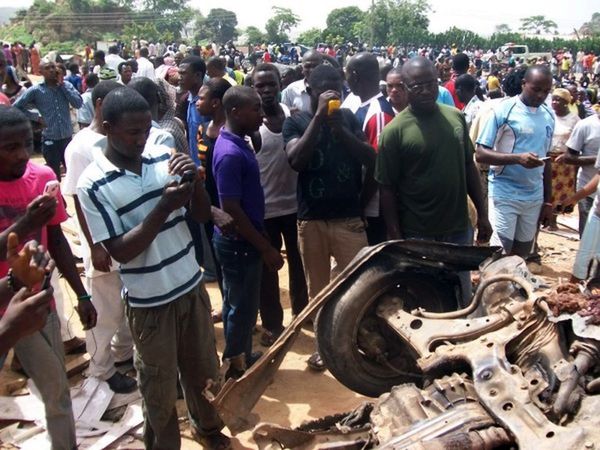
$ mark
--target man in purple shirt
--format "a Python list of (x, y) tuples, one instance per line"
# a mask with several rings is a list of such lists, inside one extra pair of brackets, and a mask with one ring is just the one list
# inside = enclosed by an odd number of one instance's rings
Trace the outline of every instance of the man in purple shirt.
[(10, 47), (8, 44), (4, 44), (3, 47), (3, 53), (5, 57), (7, 64), (12, 66), (14, 64), (11, 51), (10, 52)]
[(264, 233), (264, 196), (260, 180), (260, 172), (254, 152), (244, 138), (257, 131), (262, 123), (263, 114), (260, 97), (250, 87), (234, 86), (225, 93), (222, 102), (226, 115), (226, 122), (215, 144), (213, 160), (213, 170), (221, 208), (232, 217), (236, 225), (236, 234), (225, 235), (216, 227), (213, 239), (217, 258), (223, 272), (223, 318), (225, 338), (224, 360), (231, 363), (225, 378), (238, 377), (261, 355), (252, 353), (252, 333), (256, 321), (260, 296), (260, 285), (263, 261), (269, 270), (279, 270), (283, 265), (281, 254), (271, 245)]

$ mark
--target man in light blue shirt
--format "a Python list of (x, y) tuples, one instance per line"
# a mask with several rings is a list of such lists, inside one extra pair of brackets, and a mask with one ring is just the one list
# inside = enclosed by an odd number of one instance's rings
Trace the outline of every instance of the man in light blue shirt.
[(449, 90), (442, 86), (438, 86), (438, 95), (437, 100), (436, 100), (438, 104), (444, 104), (449, 106), (456, 107), (454, 101), (452, 97), (452, 95)]
[(187, 126), (188, 140), (190, 155), (197, 167), (201, 166), (198, 151), (198, 142), (197, 135), (199, 126), (204, 120), (196, 108), (196, 103), (199, 98), (198, 92), (202, 86), (206, 72), (206, 65), (200, 57), (196, 56), (191, 56), (182, 60), (179, 66), (180, 86), (183, 91), (188, 93), (186, 118)]
[(526, 73), (523, 82), (523, 89), (520, 95), (500, 103), (495, 109), (485, 124), (477, 139), (477, 162), (491, 165), (489, 177), (489, 215), (494, 231), (491, 244), (502, 246), (507, 254), (515, 254), (525, 257), (531, 253), (539, 222), (547, 222), (552, 217), (551, 188), (551, 162), (545, 158), (551, 145), (554, 128), (554, 118), (552, 112), (544, 102), (552, 87), (552, 75), (546, 66), (532, 66)]
[(55, 173), (59, 181), (61, 177), (60, 166), (65, 164), (64, 155), (65, 149), (72, 137), (73, 132), (69, 106), (79, 109), (83, 103), (81, 95), (69, 82), (63, 80), (55, 63), (50, 61), (41, 65), (41, 72), (44, 78), (43, 82), (30, 88), (15, 102), (14, 106), (20, 109), (32, 120), (39, 120), (38, 114), (28, 111), (29, 106), (37, 109), (46, 125), (42, 133), (42, 152), (47, 164)]

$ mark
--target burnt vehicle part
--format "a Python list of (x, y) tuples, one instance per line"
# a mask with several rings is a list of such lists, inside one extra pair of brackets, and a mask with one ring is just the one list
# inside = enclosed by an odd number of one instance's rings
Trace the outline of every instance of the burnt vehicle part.
[[(373, 283), (370, 277), (377, 276), (377, 283), (383, 284), (387, 290), (378, 285), (375, 294), (370, 292), (360, 308), (369, 314), (358, 314), (353, 317), (353, 322), (361, 322), (363, 318), (380, 320), (371, 314), (382, 299), (395, 298), (399, 289), (407, 309), (425, 305), (435, 311), (455, 309), (460, 295), (460, 284), (455, 271), (477, 270), (482, 262), (497, 254), (497, 248), (483, 247), (466, 247), (449, 244), (418, 241), (390, 241), (363, 249), (354, 259), (296, 318), (262, 357), (240, 379), (228, 379), (215, 398), (207, 391), (207, 396), (216, 408), (223, 421), (234, 434), (252, 426), (249, 419), (251, 411), (273, 379), (286, 354), (292, 346), (303, 324), (333, 299), (345, 299), (345, 293), (359, 283), (368, 292)], [(419, 377), (420, 370), (413, 362), (407, 371), (403, 363), (388, 352), (387, 361), (376, 361), (381, 341), (379, 336), (368, 335), (369, 328), (364, 326), (368, 333), (361, 331), (359, 352), (352, 349), (353, 364), (358, 373), (354, 378), (342, 381), (374, 396), (389, 391), (391, 387)], [(358, 330), (362, 325), (353, 325), (352, 346), (359, 343)], [(375, 359), (369, 359), (371, 345)], [(419, 286), (410, 280), (420, 279)], [(411, 350), (398, 348), (398, 353)]]
[[(437, 281), (444, 278), (446, 269), (465, 270), (464, 260), (474, 263), (474, 252), (453, 246), (398, 242), (369, 249), (357, 258), (358, 265), (342, 273), (319, 297), (320, 304), (306, 312), (306, 317), (322, 305), (323, 309), (317, 319), (317, 335), (321, 350), (326, 347), (329, 357), (349, 360), (346, 371), (369, 363), (374, 370), (390, 366), (391, 347), (401, 349), (412, 371), (401, 371), (397, 365), (390, 367), (391, 377), (383, 371), (370, 378), (345, 378), (338, 373), (344, 366), (332, 367), (332, 372), (346, 384), (357, 383), (361, 389), (383, 389), (385, 382), (401, 382), (377, 400), (371, 413), (365, 416), (366, 407), (347, 415), (312, 422), (308, 427), (290, 430), (270, 424), (261, 424), (255, 430), (254, 437), (261, 448), (331, 449), (336, 448), (400, 448), (413, 450), (456, 448), (488, 449), (516, 446), (521, 449), (553, 449), (558, 445), (571, 449), (593, 449), (600, 444), (600, 417), (595, 413), (600, 406), (600, 396), (591, 395), (599, 386), (600, 328), (581, 317), (551, 317), (551, 308), (543, 297), (535, 298), (532, 290), (541, 283), (527, 271), (521, 259), (505, 258), (485, 262), (482, 266), (481, 281), (470, 305), (459, 311), (435, 312), (427, 309), (444, 309), (448, 292), (456, 292), (451, 276), (446, 286), (434, 291), (427, 306), (423, 299), (415, 309), (413, 298), (423, 294), (414, 279), (433, 284), (420, 278), (435, 273), (435, 261), (443, 260)], [(261, 371), (272, 377), (272, 369), (281, 362), (283, 346), (273, 354), (280, 359), (268, 359)], [(340, 309), (347, 326), (345, 333), (332, 332), (331, 319), (340, 320)], [(396, 274), (393, 267), (403, 267)], [(227, 401), (242, 399), (230, 396)]]
[[(425, 388), (419, 389), (413, 382), (398, 386), (378, 399), (368, 420), (371, 426), (369, 432), (358, 429), (344, 430), (335, 426), (313, 433), (316, 437), (298, 448), (326, 449), (333, 448), (430, 449), (488, 449), (517, 447), (522, 450), (553, 450), (558, 446), (567, 449), (595, 449), (600, 445), (600, 418), (597, 413), (600, 403), (600, 397), (585, 393), (583, 388), (598, 376), (600, 340), (573, 335), (548, 318), (549, 309), (543, 298), (523, 298), (508, 299), (503, 306), (496, 305), (496, 312), (487, 316), (471, 319), (452, 319), (424, 317), (420, 311), (405, 312), (394, 299), (383, 300), (377, 307), (377, 315), (387, 321), (401, 339), (419, 355), (417, 365), (429, 379)], [(265, 425), (261, 425), (262, 435), (256, 437), (261, 448), (268, 448), (275, 443), (281, 448), (296, 448), (287, 439), (285, 429), (278, 428), (275, 436), (265, 432)], [(520, 277), (513, 278), (525, 288), (530, 297), (531, 287)], [(469, 373), (458, 375), (453, 371), (458, 367), (464, 367)], [(587, 334), (598, 333), (599, 327), (591, 324)]]

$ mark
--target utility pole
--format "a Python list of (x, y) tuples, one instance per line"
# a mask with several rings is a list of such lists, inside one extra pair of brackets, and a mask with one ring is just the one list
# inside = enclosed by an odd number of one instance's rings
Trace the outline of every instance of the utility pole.
[(371, 19), (370, 23), (371, 27), (371, 32), (370, 47), (372, 48), (374, 44), (375, 34), (375, 23), (374, 18), (375, 0), (371, 0)]

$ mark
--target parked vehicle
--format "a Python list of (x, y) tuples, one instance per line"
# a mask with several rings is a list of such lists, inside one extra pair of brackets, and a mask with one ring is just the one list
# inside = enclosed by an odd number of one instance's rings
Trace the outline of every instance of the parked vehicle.
[(507, 62), (512, 56), (516, 58), (522, 59), (526, 64), (531, 62), (544, 59), (549, 62), (552, 58), (551, 52), (530, 52), (528, 46), (524, 45), (511, 43), (508, 43), (500, 47), (500, 62)]

